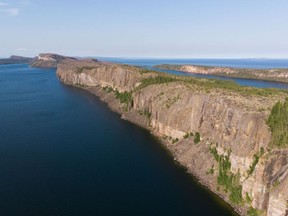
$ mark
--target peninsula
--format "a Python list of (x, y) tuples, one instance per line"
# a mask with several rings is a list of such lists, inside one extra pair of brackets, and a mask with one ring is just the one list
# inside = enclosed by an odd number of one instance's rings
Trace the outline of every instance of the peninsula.
[(157, 68), (167, 70), (173, 70), (185, 72), (189, 73), (202, 74), (206, 74), (227, 77), (233, 77), (238, 78), (253, 79), (273, 81), (284, 82), (288, 82), (288, 69), (277, 68), (271, 69), (262, 69), (240, 68), (218, 67), (209, 66), (187, 65), (180, 65), (165, 64), (161, 65), (158, 65), (154, 67)]
[(61, 55), (50, 53), (42, 53), (35, 57), (31, 63), (30, 62), (31, 67), (46, 68), (56, 68), (58, 64), (65, 60), (76, 60), (76, 58), (63, 56)]
[(63, 83), (84, 89), (94, 94), (106, 102), (111, 109), (121, 114), (122, 118), (148, 129), (161, 140), (163, 144), (173, 155), (176, 160), (201, 182), (228, 202), (242, 215), (288, 215), (288, 148), (287, 123), (288, 109), (287, 92), (283, 90), (242, 87), (232, 82), (221, 81), (171, 75), (131, 66), (87, 60), (66, 59), (59, 63), (57, 69), (57, 75)]

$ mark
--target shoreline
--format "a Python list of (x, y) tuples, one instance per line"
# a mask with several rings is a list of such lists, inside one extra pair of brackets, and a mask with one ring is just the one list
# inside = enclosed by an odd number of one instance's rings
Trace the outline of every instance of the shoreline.
[[(270, 167), (281, 172), (281, 164), (286, 164), (283, 151), (273, 152), (269, 149), (269, 141), (271, 137), (271, 132), (266, 122), (272, 107), (287, 96), (287, 92), (280, 89), (250, 88), (220, 81), (165, 74), (160, 74), (156, 71), (146, 70), (134, 66), (103, 63), (89, 63), (85, 61), (68, 61), (58, 66), (56, 74), (62, 83), (88, 91), (107, 104), (110, 109), (119, 114), (121, 118), (148, 130), (171, 155), (172, 159), (194, 178), (209, 191), (229, 206), (230, 212), (243, 216), (254, 212), (269, 215), (277, 211), (285, 212), (287, 208), (281, 206), (285, 204), (285, 189), (282, 197), (278, 198), (275, 189), (270, 191), (275, 176)], [(268, 153), (261, 157), (260, 163), (255, 162), (255, 155), (258, 155), (260, 150)], [(276, 188), (284, 187), (285, 181), (282, 181)], [(262, 177), (267, 175), (271, 180)]]
[[(287, 72), (287, 77), (288, 75), (288, 68), (267, 68), (263, 69), (253, 68), (241, 68), (225, 67), (211, 66), (187, 64), (182, 65), (166, 64), (164, 65), (156, 65), (152, 66), (152, 68), (157, 69), (175, 71), (190, 74), (209, 76), (222, 77), (227, 78), (248, 80), (255, 81), (265, 81), (283, 84), (288, 84), (288, 78), (286, 81), (285, 78), (279, 78), (281, 80), (265, 78), (266, 77), (262, 78), (253, 77), (249, 78), (250, 77), (245, 77), (237, 76), (237, 74), (241, 74), (241, 70), (250, 72), (253, 76), (256, 71), (256, 73), (260, 71), (266, 73), (270, 72), (271, 71), (282, 71), (283, 73)], [(193, 67), (194, 67), (198, 70), (205, 70), (201, 68), (207, 68), (211, 70), (228, 70), (237, 71), (235, 72), (226, 74), (222, 72), (203, 73), (199, 72), (195, 72), (182, 69), (180, 69), (186, 66)], [(231, 75), (231, 76), (228, 74), (235, 74), (235, 76)], [(204, 77), (202, 78), (206, 78), (208, 77)], [(177, 68), (172, 68), (175, 67)], [(218, 78), (213, 78), (216, 79)]]
[(106, 104), (107, 108), (114, 112), (118, 114), (120, 118), (146, 130), (150, 133), (156, 138), (159, 143), (171, 157), (174, 161), (175, 165), (179, 166), (184, 169), (189, 176), (198, 184), (202, 187), (202, 189), (206, 190), (218, 199), (222, 202), (221, 205), (228, 205), (224, 208), (231, 208), (231, 214), (234, 215), (236, 214), (240, 216), (245, 215), (246, 208), (243, 205), (243, 208), (237, 207), (235, 206), (223, 195), (212, 187), (204, 177), (198, 174), (197, 174), (196, 170), (190, 170), (189, 167), (186, 167), (185, 164), (180, 161), (175, 151), (169, 144), (169, 141), (163, 140), (159, 134), (154, 132), (144, 123), (140, 121), (136, 121), (130, 117), (126, 118), (125, 113), (120, 108), (121, 105), (115, 97), (106, 92), (100, 87), (93, 87), (77, 86), (64, 83), (60, 79), (60, 82), (64, 85), (70, 86), (74, 88), (81, 89), (88, 92), (94, 96), (99, 100)]

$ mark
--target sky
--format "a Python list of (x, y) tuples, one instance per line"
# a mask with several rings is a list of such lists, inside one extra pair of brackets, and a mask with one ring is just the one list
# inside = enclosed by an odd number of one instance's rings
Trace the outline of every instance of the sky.
[(0, 57), (7, 57), (13, 54), (32, 57), (44, 52), (51, 52), (69, 56), (122, 57), (183, 58), (288, 58), (288, 0), (282, 0), (141, 0), (48, 0), (0, 0)]

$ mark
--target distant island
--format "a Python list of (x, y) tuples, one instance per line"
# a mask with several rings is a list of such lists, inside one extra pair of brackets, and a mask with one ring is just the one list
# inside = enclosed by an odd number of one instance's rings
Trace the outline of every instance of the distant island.
[(11, 57), (4, 59), (0, 59), (0, 65), (7, 64), (19, 64), (32, 63), (30, 62), (34, 59), (32, 58), (19, 56), (13, 55)]
[(209, 66), (189, 65), (178, 65), (168, 64), (164, 64), (162, 65), (158, 65), (154, 67), (157, 68), (167, 70), (173, 70), (197, 74), (206, 74), (218, 76), (229, 77), (248, 79), (252, 79), (263, 80), (283, 82), (288, 82), (288, 69), (277, 68), (273, 69), (260, 69), (244, 68), (240, 68), (218, 67)]

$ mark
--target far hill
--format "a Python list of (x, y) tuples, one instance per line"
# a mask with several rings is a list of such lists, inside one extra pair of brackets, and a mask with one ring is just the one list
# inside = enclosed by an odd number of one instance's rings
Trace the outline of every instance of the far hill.
[(27, 64), (31, 62), (34, 59), (32, 58), (19, 56), (13, 55), (9, 58), (4, 59), (0, 59), (0, 65), (7, 64), (23, 64), (27, 63)]
[(76, 60), (76, 58), (63, 56), (61, 55), (50, 53), (41, 53), (43, 54), (39, 54), (31, 63), (32, 68), (33, 67), (48, 68), (56, 68), (58, 64), (65, 60)]

